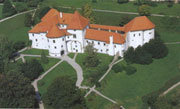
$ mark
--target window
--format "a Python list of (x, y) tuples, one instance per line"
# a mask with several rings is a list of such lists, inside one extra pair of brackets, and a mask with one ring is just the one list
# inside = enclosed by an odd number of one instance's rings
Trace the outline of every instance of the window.
[(94, 41), (92, 41), (92, 44), (94, 44)]
[(152, 34), (150, 31), (149, 34)]
[(72, 49), (75, 50), (75, 48)]
[(114, 48), (116, 48), (116, 45), (114, 45)]
[(55, 40), (53, 40), (53, 43), (55, 43)]
[(50, 45), (47, 46), (50, 48)]
[(48, 41), (49, 43), (49, 38)]
[(134, 36), (135, 38), (135, 33)]
[(34, 34), (31, 35), (34, 36)]
[(70, 36), (66, 37), (69, 38), (69, 37)]
[(78, 50), (75, 51), (78, 52)]
[(73, 38), (76, 38), (76, 36), (77, 35), (73, 34)]
[(77, 41), (74, 42), (77, 43)]
[(61, 48), (63, 48), (63, 45), (61, 45)]
[(89, 42), (87, 41), (86, 41), (87, 43)]
[(62, 41), (64, 41), (64, 38), (62, 38)]
[(98, 42), (98, 45), (100, 45), (100, 42)]
[(54, 48), (56, 49), (58, 47), (55, 46)]
[(109, 49), (106, 49), (106, 51), (109, 51)]
[(139, 37), (141, 35), (139, 32)]
[(36, 38), (36, 43), (38, 41)]
[(106, 45), (104, 42), (104, 47)]
[(101, 53), (103, 51), (101, 48)]
[(132, 41), (134, 41), (133, 39)]
[(77, 47), (77, 46), (78, 45), (74, 46)]
[(75, 28), (74, 31), (76, 31)]

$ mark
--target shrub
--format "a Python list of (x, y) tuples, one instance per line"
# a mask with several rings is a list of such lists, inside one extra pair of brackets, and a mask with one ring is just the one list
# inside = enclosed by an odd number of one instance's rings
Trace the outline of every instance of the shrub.
[(124, 70), (124, 66), (120, 64), (121, 65), (117, 64), (113, 66), (112, 69), (115, 73), (122, 72)]
[(17, 13), (10, 0), (5, 0), (2, 11), (2, 15), (3, 17), (7, 17), (13, 15)]
[(92, 3), (97, 3), (97, 0), (92, 0)]
[(39, 3), (39, 1), (37, 0), (32, 0), (28, 2), (28, 6), (31, 7), (37, 7)]
[(16, 51), (23, 49), (25, 46), (25, 42), (21, 41), (18, 41), (14, 43), (13, 46), (13, 47), (15, 50)]
[(120, 22), (119, 26), (123, 26), (129, 22), (131, 20), (133, 20), (127, 15), (125, 16), (124, 16), (120, 18)]
[(126, 3), (130, 0), (117, 0), (117, 3), (122, 4), (122, 3)]
[(131, 75), (135, 73), (137, 70), (135, 67), (129, 65), (127, 66), (126, 66), (125, 70), (127, 75)]
[(18, 12), (22, 12), (28, 10), (28, 8), (26, 4), (24, 3), (16, 3), (15, 8), (16, 6), (16, 11)]
[(150, 7), (147, 5), (142, 5), (141, 7), (140, 5), (138, 9), (139, 15), (144, 16), (149, 16), (150, 14)]
[(24, 25), (27, 27), (31, 27), (33, 25), (32, 16), (30, 13), (27, 13), (25, 16)]
[(167, 7), (170, 7), (168, 8), (173, 7), (173, 2), (169, 2), (167, 5)]

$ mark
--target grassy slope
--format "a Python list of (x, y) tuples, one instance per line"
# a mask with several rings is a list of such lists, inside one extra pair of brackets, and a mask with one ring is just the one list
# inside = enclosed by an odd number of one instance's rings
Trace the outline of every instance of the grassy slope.
[(50, 55), (49, 54), (48, 50), (44, 50), (34, 49), (28, 49), (30, 50), (25, 50), (25, 51), (21, 53), (23, 54), (28, 54), (37, 55), (41, 55), (41, 52), (44, 51), (46, 55)]
[(0, 35), (3, 35), (7, 37), (14, 42), (17, 41), (28, 41), (28, 31), (31, 29), (27, 27), (24, 27), (24, 22), (25, 14), (21, 15), (20, 15), (16, 17), (10, 19), (0, 23)]
[[(53, 81), (56, 77), (61, 76), (68, 75), (72, 77), (72, 78), (76, 80), (76, 73), (74, 69), (73, 70), (72, 66), (70, 66), (67, 62), (63, 62), (45, 76), (42, 80), (38, 82), (38, 87), (41, 94), (43, 95), (46, 91), (48, 87)], [(45, 85), (40, 85), (43, 83)]]
[[(180, 46), (178, 45), (168, 45), (169, 51), (169, 53), (167, 57), (163, 59), (155, 60), (152, 64), (148, 65), (133, 65), (137, 68), (137, 72), (133, 75), (129, 76), (124, 73), (124, 72), (116, 74), (115, 73), (111, 73), (103, 80), (104, 84), (105, 84), (103, 89), (98, 89), (104, 94), (112, 99), (120, 101), (126, 107), (124, 108), (133, 109), (139, 109), (142, 103), (141, 101), (141, 97), (146, 94), (158, 89), (163, 86), (164, 83), (169, 79), (175, 76), (180, 74), (180, 72), (178, 69), (178, 65), (180, 62), (180, 50), (179, 52)], [(96, 105), (98, 109), (103, 109), (107, 102), (103, 101), (98, 101), (100, 105)]]
[[(72, 6), (77, 8), (81, 8), (84, 4), (88, 3), (92, 5), (92, 7), (98, 9), (113, 10), (117, 11), (132, 12), (137, 12), (138, 6), (133, 4), (135, 2), (131, 2), (123, 4), (119, 4), (118, 5), (117, 0), (99, 0), (97, 1), (99, 2), (95, 3), (90, 2), (93, 0), (45, 0), (44, 3), (46, 6), (47, 4), (51, 6), (53, 5), (60, 6)], [(180, 4), (177, 4), (170, 8), (167, 7), (167, 3), (158, 3), (158, 6), (154, 7), (151, 7), (151, 13), (160, 14), (162, 13), (168, 15), (179, 15), (179, 11), (177, 10), (180, 10)]]

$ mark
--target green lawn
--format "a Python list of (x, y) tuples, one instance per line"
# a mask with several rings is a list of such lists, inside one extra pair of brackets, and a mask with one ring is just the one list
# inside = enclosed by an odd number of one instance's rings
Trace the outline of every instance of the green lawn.
[(0, 5), (0, 20), (2, 17), (2, 9), (3, 5)]
[[(133, 12), (137, 12), (138, 8), (138, 6), (133, 4), (135, 3), (133, 2), (131, 2), (122, 4), (118, 4), (117, 1), (118, 0), (96, 0), (99, 2), (95, 3), (90, 2), (93, 0), (44, 0), (44, 5), (55, 6), (68, 6), (77, 8), (81, 8), (84, 4), (88, 3), (89, 4), (94, 8), (97, 9), (112, 10), (116, 11)], [(155, 7), (151, 7), (151, 13), (157, 14), (174, 15), (178, 15), (180, 14), (179, 12), (180, 8), (180, 4), (177, 4), (172, 7), (168, 8), (167, 5), (167, 3), (157, 3), (157, 6)]]
[(39, 91), (41, 94), (42, 95), (45, 93), (48, 87), (53, 81), (54, 79), (60, 76), (64, 76), (65, 75), (69, 76), (75, 80), (76, 82), (76, 71), (71, 67), (73, 66), (70, 66), (67, 62), (63, 62), (59, 65), (45, 76), (43, 79), (38, 82), (38, 85)]
[(69, 53), (68, 56), (73, 59), (75, 55), (74, 53)]
[(25, 60), (28, 61), (34, 59), (38, 60), (41, 64), (44, 69), (44, 71), (46, 71), (54, 65), (59, 61), (61, 61), (59, 59), (49, 58), (47, 59), (49, 60), (48, 64), (45, 64), (41, 62), (41, 58), (37, 57), (25, 57)]
[(176, 94), (180, 92), (180, 85), (178, 86), (169, 92), (165, 95), (167, 98), (170, 98)]
[[(104, 67), (108, 67), (108, 66), (111, 62), (113, 58), (114, 57), (104, 54), (100, 54), (99, 52), (98, 57), (100, 62), (99, 63), (97, 67), (87, 68), (86, 69), (86, 65), (85, 67), (83, 63), (84, 61), (84, 60), (87, 55), (88, 54), (83, 53), (85, 54), (78, 54), (76, 58), (76, 62), (82, 67), (83, 71), (84, 80), (83, 83), (85, 85), (91, 86), (95, 84), (91, 84), (89, 81), (89, 76), (92, 71), (95, 71), (100, 68)], [(103, 75), (105, 72), (106, 71), (102, 72), (98, 72), (101, 73)]]
[(23, 41), (27, 42), (29, 40), (28, 37), (28, 30), (29, 32), (30, 28), (24, 26), (24, 22), (25, 14), (21, 15), (20, 15), (5, 21), (0, 23), (0, 35), (3, 35), (9, 38), (9, 40), (13, 41), (14, 42), (19, 41)]
[(37, 55), (41, 55), (42, 51), (44, 51), (47, 56), (49, 55), (49, 51), (47, 50), (33, 49), (34, 48), (27, 50), (26, 49), (23, 53), (22, 51), (22, 54), (28, 54)]
[[(149, 65), (140, 65), (134, 64), (133, 66), (137, 67), (137, 72), (134, 74), (129, 76), (124, 73), (126, 72), (121, 72), (117, 74), (112, 72), (102, 81), (102, 86), (104, 86), (100, 89), (97, 89), (105, 95), (115, 100), (120, 101), (125, 108), (130, 109), (140, 109), (140, 108), (142, 104), (141, 97), (153, 91), (157, 90), (162, 87), (164, 83), (175, 76), (180, 74), (180, 69), (178, 69), (178, 65), (180, 64), (180, 46), (178, 45), (168, 45), (169, 51), (169, 52), (168, 56), (162, 59), (156, 60), (151, 64)], [(104, 106), (106, 106), (106, 102), (102, 101), (102, 102), (97, 99), (96, 99), (92, 102), (98, 102), (98, 104), (96, 104), (96, 108), (99, 109), (104, 109)]]

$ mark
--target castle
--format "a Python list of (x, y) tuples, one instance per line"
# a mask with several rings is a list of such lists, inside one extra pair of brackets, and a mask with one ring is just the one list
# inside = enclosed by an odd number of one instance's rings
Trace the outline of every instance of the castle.
[(128, 23), (122, 27), (114, 26), (110, 26), (94, 24), (90, 24), (89, 20), (82, 16), (76, 11), (73, 13), (66, 13), (58, 12), (58, 11), (54, 9), (50, 9), (48, 13), (42, 18), (40, 23), (34, 26), (29, 32), (29, 40), (32, 40), (32, 48), (49, 50), (49, 55), (51, 56), (55, 56), (59, 57), (65, 54), (73, 52), (74, 53), (84, 53), (84, 50), (86, 46), (90, 43), (92, 43), (97, 50), (98, 53), (102, 53), (107, 54), (112, 56), (117, 55), (123, 57), (124, 52), (130, 47), (136, 48), (139, 46), (141, 46), (149, 41), (154, 38), (155, 25), (145, 16), (136, 17)]

